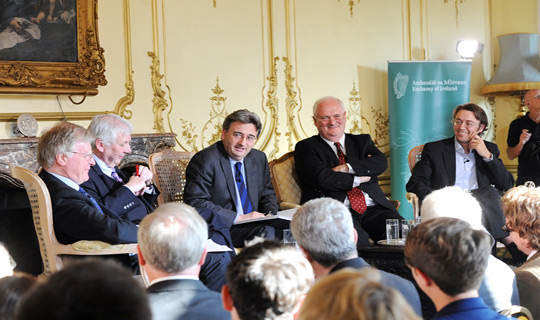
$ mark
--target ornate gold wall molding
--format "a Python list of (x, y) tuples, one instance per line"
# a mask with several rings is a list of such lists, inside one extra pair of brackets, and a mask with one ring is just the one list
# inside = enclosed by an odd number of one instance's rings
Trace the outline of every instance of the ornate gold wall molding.
[(163, 122), (163, 111), (165, 111), (168, 106), (165, 96), (166, 92), (161, 88), (161, 81), (164, 76), (159, 72), (160, 68), (160, 64), (159, 60), (154, 52), (148, 52), (148, 56), (152, 57), (152, 65), (150, 66), (151, 72), (151, 81), (153, 92), (153, 101), (154, 125), (153, 129), (154, 129), (159, 133), (165, 133)]
[[(106, 113), (106, 111), (99, 111), (97, 112), (40, 112), (31, 112), (30, 114), (38, 121), (62, 121), (66, 120), (69, 121), (83, 121), (90, 120), (96, 115)], [(0, 122), (16, 122), (21, 113), (6, 113), (2, 112), (4, 113), (0, 113)]]
[(282, 58), (285, 63), (285, 86), (287, 94), (286, 101), (287, 122), (288, 132), (285, 134), (288, 138), (288, 150), (292, 151), (295, 143), (307, 137), (301, 122), (299, 113), (301, 108), (298, 99), (299, 95), (298, 94), (300, 89), (296, 86), (295, 90), (295, 81), (296, 79), (293, 75), (293, 68), (287, 57)]
[(125, 85), (126, 89), (126, 94), (124, 97), (120, 98), (115, 107), (113, 113), (117, 114), (127, 119), (131, 119), (133, 114), (132, 111), (126, 109), (128, 105), (131, 105), (134, 101), (135, 92), (134, 89), (132, 60), (131, 47), (131, 37), (130, 14), (130, 0), (123, 0), (123, 16), (125, 37), (124, 41), (125, 47), (125, 58), (126, 64), (125, 68), (126, 74), (126, 81)]
[(271, 75), (265, 78), (268, 82), (268, 89), (266, 93), (266, 100), (264, 103), (263, 110), (265, 114), (265, 121), (262, 132), (269, 132), (264, 137), (259, 148), (261, 151), (267, 151), (273, 137), (274, 142), (273, 145), (274, 149), (268, 154), (268, 159), (274, 159), (279, 151), (279, 137), (281, 134), (278, 129), (278, 115), (279, 107), (277, 95), (277, 88), (278, 84), (277, 77), (277, 62), (281, 59), (278, 57), (273, 58), (273, 65), (271, 69)]
[[(353, 86), (351, 91), (349, 92), (350, 96), (348, 99), (349, 101), (349, 109), (347, 117), (349, 121), (349, 132), (355, 134), (359, 134), (363, 132), (367, 133), (371, 132), (371, 126), (369, 122), (362, 114), (361, 105), (360, 101), (362, 100), (359, 93), (356, 88), (355, 82), (353, 80)], [(368, 127), (367, 131), (362, 129), (362, 119)]]
[[(351, 18), (353, 17), (353, 10), (355, 6), (355, 5), (360, 3), (360, 0), (357, 0), (355, 4), (355, 1), (353, 0), (348, 0), (348, 2)], [(340, 2), (342, 1), (338, 0), (338, 2)]]
[[(459, 26), (459, 5), (466, 1), (464, 0), (453, 0), (454, 4), (455, 8), (455, 14), (456, 24), (456, 28), (460, 27)], [(452, 1), (452, 0), (444, 0), (444, 3), (448, 3)]]

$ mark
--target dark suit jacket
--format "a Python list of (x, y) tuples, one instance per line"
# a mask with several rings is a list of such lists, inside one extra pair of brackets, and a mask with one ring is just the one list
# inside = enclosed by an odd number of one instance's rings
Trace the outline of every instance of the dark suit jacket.
[[(236, 215), (237, 202), (235, 187), (235, 183), (228, 155), (220, 141), (195, 154), (189, 163), (186, 172), (186, 184), (184, 192), (184, 201), (198, 210), (209, 208), (219, 215), (228, 226), (232, 226)], [(276, 213), (278, 209), (277, 199), (270, 178), (270, 173), (267, 159), (264, 153), (253, 148), (244, 159), (244, 166), (249, 197), (254, 211), (265, 213), (271, 212)]]
[(534, 319), (540, 319), (540, 303), (539, 305), (540, 297), (540, 252), (537, 252), (521, 266), (515, 270), (516, 277), (519, 294), (520, 304), (530, 310)]
[[(504, 224), (504, 216), (500, 203), (500, 193), (496, 190), (505, 191), (513, 187), (514, 179), (511, 173), (507, 170), (499, 157), (500, 153), (496, 144), (485, 141), (486, 146), (493, 155), (493, 161), (486, 162), (474, 150), (476, 175), (479, 188), (472, 191), (472, 195), (479, 201), (483, 214), (483, 224), (496, 240), (509, 235), (501, 229)], [(454, 137), (425, 144), (421, 159), (416, 165), (406, 186), (407, 192), (414, 192), (422, 200), (430, 193), (435, 190), (454, 185), (456, 170)]]
[[(121, 183), (103, 173), (98, 164), (92, 166), (89, 172), (89, 180), (80, 185), (103, 206), (119, 214), (120, 217), (124, 218), (137, 223), (154, 210), (154, 204), (159, 193), (151, 194), (146, 193), (142, 196), (138, 197), (134, 195), (132, 191)], [(115, 170), (125, 183), (129, 180), (117, 166)]]
[(78, 191), (70, 187), (45, 170), (41, 170), (39, 175), (46, 185), (50, 193), (52, 203), (54, 227), (57, 239), (61, 243), (66, 244), (70, 244), (80, 240), (99, 240), (113, 244), (124, 243), (133, 243), (137, 242), (137, 226), (133, 223), (127, 220), (120, 218), (118, 214), (102, 206), (103, 215), (94, 207), (90, 199)]
[[(339, 165), (339, 160), (332, 148), (318, 135), (300, 141), (295, 146), (295, 165), (302, 192), (301, 203), (320, 197), (329, 197), (343, 202), (347, 194), (352, 188), (354, 178), (353, 174), (332, 171), (332, 168)], [(345, 139), (346, 159), (358, 176), (370, 176), (371, 180), (358, 186), (372, 199), (379, 204), (392, 210), (396, 209), (386, 197), (378, 184), (377, 177), (387, 169), (387, 160), (383, 153), (377, 149), (369, 135), (365, 134), (358, 135), (346, 134)]]
[(215, 319), (219, 320), (231, 318), (229, 312), (225, 311), (222, 306), (220, 294), (209, 290), (199, 280), (182, 279), (178, 280), (168, 280), (156, 283), (150, 286), (147, 290), (154, 320), (193, 320), (206, 319), (210, 320)]
[[(422, 152), (421, 161), (417, 163), (406, 186), (406, 191), (416, 193), (421, 200), (430, 193), (435, 190), (454, 185), (456, 169), (454, 137), (447, 139), (426, 143)], [(505, 191), (513, 187), (514, 181), (512, 174), (506, 169), (502, 161), (499, 157), (500, 152), (496, 144), (485, 141), (486, 146), (493, 155), (493, 161), (486, 162), (474, 151), (475, 156), (476, 172), (479, 188), (486, 188), (492, 185), (499, 190)]]
[[(420, 316), (422, 315), (421, 305), (419, 296), (417, 291), (414, 285), (409, 281), (394, 274), (379, 270), (381, 277), (380, 283), (388, 287), (394, 288), (399, 291), (410, 305), (415, 312)], [(337, 264), (330, 272), (331, 273), (335, 272), (342, 269), (347, 268), (359, 269), (367, 267), (372, 267), (362, 258), (359, 257), (348, 260), (343, 261)]]

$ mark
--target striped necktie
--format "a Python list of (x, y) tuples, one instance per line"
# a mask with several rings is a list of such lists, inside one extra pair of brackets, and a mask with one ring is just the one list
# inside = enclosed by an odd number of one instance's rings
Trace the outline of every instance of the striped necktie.
[[(353, 210), (360, 214), (363, 214), (367, 208), (366, 205), (365, 197), (361, 189), (355, 186), (352, 190), (347, 192), (350, 201), (351, 207)], [(346, 164), (346, 158), (341, 148), (341, 144), (338, 142), (334, 143), (336, 147), (340, 165), (342, 164)]]
[(116, 171), (114, 167), (113, 166), (111, 173), (111, 177), (117, 181), (118, 182), (124, 183), (123, 182), (123, 181)]
[(99, 205), (96, 200), (81, 187), (80, 186), (78, 191), (82, 193), (84, 195), (90, 199), (93, 204), (93, 206), (97, 209), (99, 213), (104, 214), (104, 213)]
[(244, 214), (247, 214), (252, 212), (253, 211), (252, 207), (247, 191), (244, 181), (241, 169), (243, 163), (239, 162), (235, 162), (235, 179), (240, 197)]

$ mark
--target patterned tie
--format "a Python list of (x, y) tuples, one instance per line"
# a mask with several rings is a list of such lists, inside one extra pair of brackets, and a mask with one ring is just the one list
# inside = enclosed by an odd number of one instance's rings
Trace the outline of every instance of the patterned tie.
[[(355, 186), (352, 190), (347, 192), (350, 201), (351, 207), (353, 210), (360, 214), (364, 213), (366, 209), (366, 204), (365, 197), (361, 189)], [(336, 147), (340, 165), (346, 164), (346, 158), (341, 148), (341, 144), (338, 142), (334, 143)]]
[(241, 170), (242, 164), (241, 162), (236, 162), (235, 165), (235, 178), (238, 190), (242, 204), (243, 209), (243, 213), (246, 214), (250, 213), (253, 211), (252, 207), (243, 178)]
[(96, 200), (81, 187), (80, 187), (78, 191), (82, 193), (84, 195), (90, 199), (93, 204), (93, 206), (97, 209), (99, 213), (104, 214), (104, 213), (99, 205)]
[(123, 182), (123, 181), (116, 171), (114, 167), (113, 166), (111, 173), (111, 177), (117, 181), (118, 182), (124, 183)]

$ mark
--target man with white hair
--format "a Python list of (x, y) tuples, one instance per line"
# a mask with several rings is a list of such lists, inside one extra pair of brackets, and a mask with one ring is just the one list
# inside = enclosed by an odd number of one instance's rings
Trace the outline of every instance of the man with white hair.
[(116, 212), (121, 216), (133, 222), (137, 223), (155, 208), (155, 202), (159, 194), (156, 187), (151, 183), (153, 174), (146, 166), (138, 165), (138, 171), (130, 177), (125, 176), (118, 166), (124, 157), (131, 152), (130, 144), (133, 127), (128, 121), (114, 114), (102, 114), (94, 117), (88, 128), (89, 133), (93, 135), (92, 147), (95, 163), (89, 171), (89, 180), (82, 184), (83, 188), (102, 205)]
[(342, 101), (336, 97), (327, 96), (315, 101), (313, 108), (313, 120), (319, 134), (298, 142), (295, 147), (295, 165), (302, 192), (301, 203), (317, 198), (326, 197), (335, 199), (345, 204), (350, 210), (354, 226), (358, 234), (357, 248), (371, 246), (370, 238), (375, 242), (386, 238), (386, 219), (403, 219), (394, 206), (384, 194), (378, 183), (378, 178), (388, 167), (386, 156), (376, 147), (369, 134), (354, 135), (345, 133), (347, 114)]
[(206, 242), (208, 235), (206, 223), (196, 210), (186, 204), (178, 203), (168, 203), (157, 208), (154, 213), (144, 218), (139, 226), (138, 235), (138, 255), (143, 279), (149, 283), (148, 291), (154, 320), (167, 319), (230, 319), (229, 314), (222, 307), (219, 293), (211, 291), (199, 280), (199, 273), (207, 255)]
[[(357, 234), (354, 228), (351, 215), (347, 207), (339, 201), (328, 198), (321, 198), (308, 201), (294, 214), (291, 224), (292, 232), (297, 243), (312, 266), (317, 278), (323, 277), (330, 273), (346, 268), (362, 269), (370, 266), (365, 260), (358, 256), (356, 246)], [(394, 288), (400, 292), (418, 315), (421, 315), (421, 308), (419, 296), (413, 284), (409, 281), (391, 273), (380, 271), (382, 284)]]
[[(447, 217), (459, 219), (468, 223), (474, 229), (484, 231), (489, 234), (482, 223), (482, 210), (477, 200), (468, 192), (456, 186), (450, 186), (434, 191), (424, 198), (421, 208), (423, 222), (440, 217)], [(488, 263), (479, 291), (479, 295), (491, 309), (498, 312), (513, 305), (519, 305), (519, 297), (515, 275), (511, 268), (503, 262), (492, 255), (488, 257)], [(492, 245), (494, 241), (492, 237)]]

